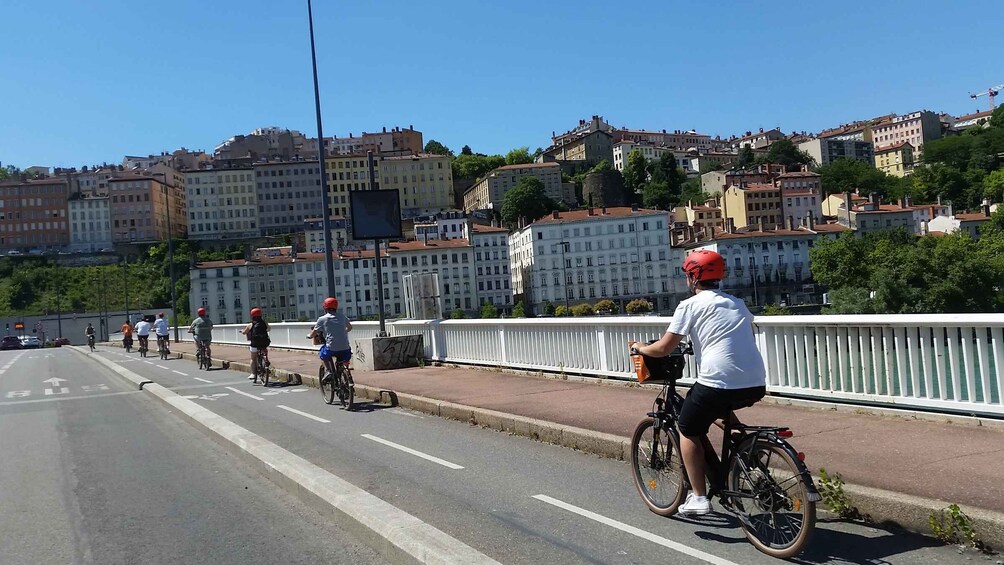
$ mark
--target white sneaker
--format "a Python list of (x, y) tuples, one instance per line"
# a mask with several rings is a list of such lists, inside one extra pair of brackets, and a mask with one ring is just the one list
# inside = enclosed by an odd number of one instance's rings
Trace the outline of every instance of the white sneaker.
[(249, 380), (254, 381), (256, 377), (255, 374), (251, 374), (247, 377), (248, 379)]
[(679, 507), (678, 512), (683, 515), (688, 516), (700, 516), (710, 514), (712, 511), (710, 500), (705, 497), (698, 497), (693, 494), (695, 493), (689, 493), (684, 503)]

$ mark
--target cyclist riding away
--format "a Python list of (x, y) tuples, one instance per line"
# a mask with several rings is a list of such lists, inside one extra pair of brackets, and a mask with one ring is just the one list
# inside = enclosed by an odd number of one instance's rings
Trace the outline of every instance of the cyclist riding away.
[(347, 363), (351, 360), (352, 354), (347, 334), (352, 328), (351, 324), (344, 315), (338, 311), (338, 302), (336, 298), (328, 297), (323, 301), (324, 314), (318, 318), (308, 338), (312, 340), (316, 336), (323, 336), (324, 342), (320, 349), (319, 356), (327, 369), (334, 375), (335, 368), (332, 358), (338, 363)]
[(127, 348), (131, 347), (132, 343), (132, 339), (133, 329), (128, 319), (127, 319), (122, 326), (121, 329), (123, 336), (123, 346)]
[(95, 329), (92, 324), (93, 323), (88, 323), (88, 324), (85, 330), (85, 334), (88, 341), (88, 345), (92, 347), (95, 339)]
[(257, 364), (259, 355), (266, 355), (265, 363), (267, 368), (269, 363), (267, 359), (267, 348), (270, 344), (269, 331), (269, 326), (263, 318), (263, 314), (261, 308), (255, 307), (250, 311), (251, 321), (243, 328), (241, 333), (245, 335), (250, 342), (249, 348), (251, 355), (251, 363), (252, 371), (248, 378), (250, 380), (255, 381)]
[(163, 343), (163, 346), (167, 351), (168, 356), (170, 353), (168, 344), (170, 343), (169, 334), (170, 329), (167, 321), (164, 316), (164, 312), (160, 312), (157, 319), (152, 323), (157, 337), (158, 351)]
[[(213, 323), (209, 318), (204, 307), (200, 307), (197, 311), (198, 316), (192, 323), (188, 331), (194, 335), (194, 339), (197, 345), (201, 344), (205, 347), (206, 355), (210, 360), (212, 357), (210, 347)], [(211, 367), (211, 360), (209, 364)]]
[(679, 304), (663, 337), (651, 345), (637, 346), (638, 353), (653, 357), (664, 357), (670, 354), (685, 336), (692, 341), (698, 372), (697, 381), (688, 393), (679, 417), (682, 455), (692, 490), (678, 512), (685, 515), (703, 515), (712, 512), (705, 482), (705, 437), (713, 423), (733, 410), (751, 406), (765, 396), (766, 373), (754, 336), (752, 325), (753, 317), (743, 301), (720, 290), (719, 285), (725, 273), (725, 260), (720, 254), (707, 250), (698, 250), (688, 254), (683, 266), (693, 296)]
[(140, 350), (148, 351), (148, 340), (152, 325), (144, 319), (141, 318), (139, 322), (137, 322), (135, 329), (138, 338)]

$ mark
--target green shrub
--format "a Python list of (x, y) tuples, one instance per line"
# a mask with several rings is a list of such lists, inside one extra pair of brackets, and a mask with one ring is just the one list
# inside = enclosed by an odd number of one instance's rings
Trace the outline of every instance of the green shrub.
[(498, 317), (498, 311), (494, 304), (490, 302), (486, 302), (486, 303), (482, 305), (480, 313), (482, 319), (489, 319)]
[(629, 302), (626, 306), (626, 311), (630, 314), (641, 314), (651, 312), (653, 309), (653, 305), (645, 299), (636, 299)]
[(526, 316), (524, 305), (522, 301), (516, 304), (512, 311), (512, 317), (517, 318), (525, 318)]
[(582, 317), (591, 316), (594, 314), (592, 305), (587, 304), (577, 304), (579, 305), (572, 306), (570, 310), (572, 316), (577, 317)]
[(569, 308), (563, 305), (560, 305), (555, 308), (554, 315), (557, 317), (565, 317), (569, 316)]
[(599, 315), (609, 315), (618, 313), (618, 308), (615, 302), (609, 299), (605, 299), (600, 301), (595, 304), (593, 308), (595, 313)]
[(555, 306), (549, 301), (545, 300), (542, 305), (542, 315), (547, 316), (555, 316)]
[(452, 319), (462, 319), (466, 318), (464, 311), (459, 308), (456, 308), (451, 312), (450, 317)]

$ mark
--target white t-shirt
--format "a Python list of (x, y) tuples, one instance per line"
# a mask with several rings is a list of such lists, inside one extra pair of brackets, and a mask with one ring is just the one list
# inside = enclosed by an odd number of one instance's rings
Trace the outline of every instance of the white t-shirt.
[(136, 324), (135, 329), (137, 335), (142, 336), (148, 336), (150, 332), (151, 328), (151, 324), (143, 320)]
[(667, 331), (675, 334), (689, 336), (693, 343), (698, 372), (697, 382), (709, 387), (721, 389), (736, 389), (765, 386), (766, 374), (762, 358), (756, 344), (752, 327), (753, 316), (743, 301), (719, 290), (703, 290), (678, 305)]
[(153, 327), (158, 335), (165, 336), (169, 334), (169, 326), (167, 320), (163, 318), (157, 318), (153, 323)]

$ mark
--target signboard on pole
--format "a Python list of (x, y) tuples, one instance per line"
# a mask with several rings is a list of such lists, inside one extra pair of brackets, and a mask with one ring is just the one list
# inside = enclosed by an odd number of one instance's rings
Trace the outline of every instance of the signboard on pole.
[(352, 218), (352, 228), (353, 238), (358, 240), (400, 239), (402, 235), (402, 227), (399, 191), (395, 190), (363, 190), (350, 192), (350, 203)]

